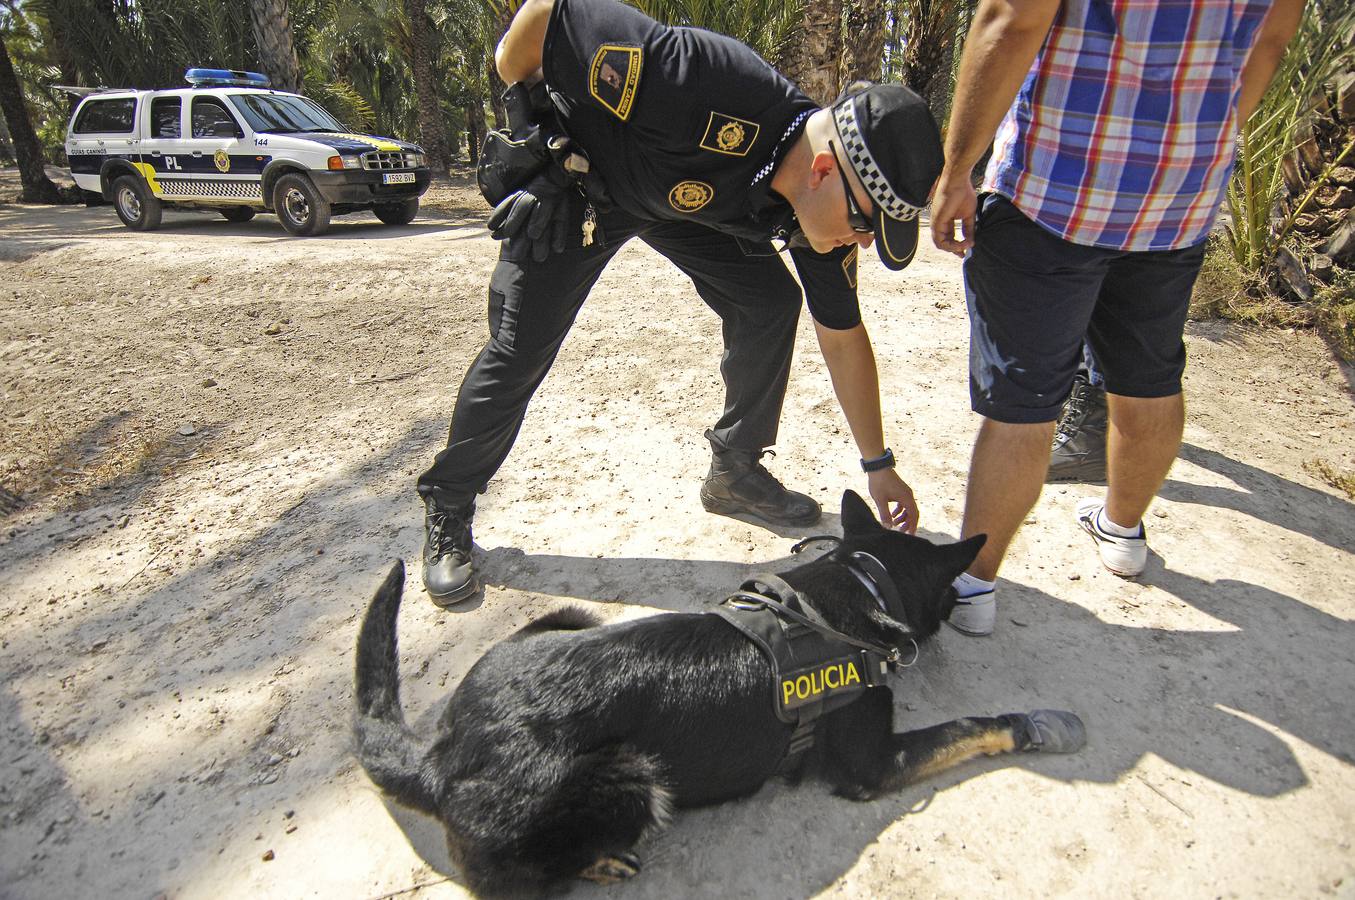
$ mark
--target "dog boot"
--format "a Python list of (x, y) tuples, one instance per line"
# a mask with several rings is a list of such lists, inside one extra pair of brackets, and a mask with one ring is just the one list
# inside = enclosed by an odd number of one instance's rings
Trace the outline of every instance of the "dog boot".
[(1108, 423), (1105, 389), (1100, 386), (1092, 385), (1080, 374), (1075, 378), (1072, 390), (1061, 414), (1052, 446), (1050, 465), (1045, 479), (1047, 483), (1071, 482), (1104, 483), (1106, 479), (1106, 438)]
[(707, 478), (700, 492), (702, 505), (707, 511), (727, 515), (749, 514), (770, 523), (780, 525), (809, 525), (818, 521), (821, 515), (820, 505), (808, 495), (788, 490), (760, 464), (761, 456), (774, 451), (766, 450), (716, 449)]
[(471, 596), (479, 589), (472, 562), (472, 534), (471, 525), (474, 512), (474, 499), (462, 505), (447, 504), (434, 497), (426, 497), (424, 564), (423, 576), (425, 588), (436, 605), (446, 608)]
[(1017, 751), (1055, 753), (1071, 753), (1082, 749), (1086, 742), (1085, 727), (1079, 717), (1069, 711), (1043, 710), (1034, 710), (1029, 714), (1007, 714), (999, 717), (1012, 725)]

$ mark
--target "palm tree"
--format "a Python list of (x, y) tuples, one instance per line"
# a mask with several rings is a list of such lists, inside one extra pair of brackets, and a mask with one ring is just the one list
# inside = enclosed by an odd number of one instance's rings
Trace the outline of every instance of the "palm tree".
[(28, 110), (5, 43), (3, 31), (0, 31), (0, 108), (3, 112), (13, 143), (19, 166), (22, 189), (20, 199), (25, 202), (38, 203), (61, 203), (61, 195), (55, 184), (46, 176), (42, 149), (29, 117)]
[(957, 51), (962, 44), (973, 0), (898, 0), (893, 15), (894, 33), (885, 53), (891, 75), (915, 90), (924, 98), (939, 121), (943, 122), (953, 85), (953, 69)]
[(409, 24), (411, 50), (410, 61), (418, 105), (420, 142), (427, 155), (429, 164), (435, 171), (445, 174), (448, 170), (449, 158), (446, 122), (442, 113), (437, 82), (433, 70), (434, 47), (436, 36), (427, 11), (425, 0), (404, 0), (404, 11)]
[(842, 78), (844, 84), (859, 80), (879, 81), (881, 77), (885, 40), (886, 12), (884, 0), (849, 0), (845, 18), (845, 34), (851, 37), (843, 43)]
[(259, 54), (260, 65), (275, 87), (290, 92), (299, 92), (301, 88), (301, 78), (300, 67), (292, 36), (287, 0), (250, 0), (249, 6), (253, 31)]

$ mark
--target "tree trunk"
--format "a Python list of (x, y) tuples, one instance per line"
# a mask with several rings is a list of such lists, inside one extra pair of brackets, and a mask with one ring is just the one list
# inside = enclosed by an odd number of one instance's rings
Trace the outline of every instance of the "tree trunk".
[(478, 164), (478, 155), (480, 147), (486, 134), (486, 124), (482, 102), (477, 98), (466, 105), (465, 110), (467, 129), (468, 159), (472, 166)]
[(903, 81), (927, 100), (938, 121), (944, 121), (945, 106), (948, 102), (953, 55), (959, 24), (960, 0), (914, 0), (910, 5), (909, 16), (904, 39), (905, 50), (902, 68)]
[[(484, 57), (484, 62), (486, 73), (485, 83), (489, 93), (489, 103), (494, 117), (496, 129), (507, 129), (508, 125), (502, 96), (508, 87), (499, 76), (494, 58), (496, 47), (496, 43), (491, 43)], [(501, 37), (507, 30), (511, 23), (515, 13), (514, 4), (504, 3), (500, 12), (496, 34)]]
[(294, 44), (289, 20), (287, 0), (250, 0), (251, 23), (259, 54), (260, 66), (277, 89), (296, 93), (301, 91), (301, 77), (298, 59)]
[(799, 84), (800, 88), (813, 100), (822, 105), (830, 104), (839, 92), (843, 41), (842, 30), (843, 0), (806, 0), (804, 10), (804, 23), (797, 39), (787, 51), (782, 64), (784, 73)]
[(0, 108), (3, 112), (13, 143), (20, 174), (22, 189), (20, 201), (32, 203), (60, 203), (62, 199), (58, 187), (46, 176), (42, 149), (31, 122), (26, 105), (3, 38), (0, 33)]
[(879, 81), (881, 77), (885, 39), (886, 14), (883, 0), (849, 0), (846, 15), (846, 35), (851, 36), (845, 42), (843, 53), (843, 84), (861, 79)]
[(426, 154), (429, 166), (437, 173), (447, 175), (450, 160), (446, 123), (442, 112), (433, 65), (432, 38), (432, 24), (427, 15), (425, 0), (404, 0), (404, 9), (411, 31), (412, 67), (417, 99), (420, 142)]

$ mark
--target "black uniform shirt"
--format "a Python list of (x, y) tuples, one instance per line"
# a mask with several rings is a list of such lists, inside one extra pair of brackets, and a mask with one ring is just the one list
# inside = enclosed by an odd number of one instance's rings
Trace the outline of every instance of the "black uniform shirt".
[[(790, 204), (769, 189), (773, 171), (818, 106), (750, 49), (730, 38), (700, 29), (667, 27), (614, 0), (556, 0), (546, 35), (543, 58), (544, 76), (561, 113), (563, 128), (586, 150), (594, 170), (603, 178), (615, 204), (633, 215), (650, 220), (692, 221), (758, 244), (749, 252), (766, 253), (768, 240), (787, 237), (798, 230)], [(813, 318), (827, 327), (845, 330), (861, 322), (856, 294), (856, 244), (822, 254), (798, 246), (791, 251)]]

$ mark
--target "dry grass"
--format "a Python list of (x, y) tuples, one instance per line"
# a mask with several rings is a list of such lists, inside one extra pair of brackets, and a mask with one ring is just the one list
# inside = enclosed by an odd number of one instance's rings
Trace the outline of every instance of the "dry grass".
[(1190, 317), (1196, 319), (1223, 318), (1259, 326), (1305, 328), (1315, 326), (1342, 359), (1355, 364), (1355, 272), (1341, 269), (1332, 285), (1315, 284), (1316, 294), (1310, 302), (1292, 302), (1281, 297), (1261, 278), (1245, 271), (1235, 260), (1222, 240), (1213, 237), (1191, 300)]
[(1213, 236), (1191, 299), (1190, 318), (1195, 319), (1224, 318), (1255, 325), (1286, 327), (1308, 327), (1314, 323), (1314, 311), (1309, 305), (1291, 303), (1275, 295), (1260, 277), (1248, 272), (1237, 263), (1223, 239)]
[(101, 436), (98, 444), (72, 443), (70, 435), (51, 425), (42, 425), (26, 443), (27, 464), (20, 465), (5, 477), (6, 486), (25, 502), (39, 496), (61, 508), (84, 509), (101, 501), (100, 494), (134, 482), (143, 477), (169, 475), (190, 451), (188, 441), (136, 420), (121, 423), (113, 432)]
[(1343, 492), (1350, 499), (1355, 500), (1355, 472), (1339, 470), (1324, 460), (1314, 459), (1304, 462), (1303, 467), (1309, 474), (1323, 482)]
[(1321, 290), (1313, 300), (1317, 326), (1324, 337), (1345, 361), (1355, 363), (1355, 272), (1342, 271), (1332, 285)]

